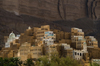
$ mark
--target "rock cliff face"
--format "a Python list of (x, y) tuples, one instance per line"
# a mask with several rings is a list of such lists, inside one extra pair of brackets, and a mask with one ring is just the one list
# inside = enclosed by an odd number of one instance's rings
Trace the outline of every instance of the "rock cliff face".
[(59, 0), (59, 4), (60, 2), (59, 7), (59, 12), (62, 18), (66, 20), (75, 20), (81, 18), (87, 17), (86, 3), (87, 0)]
[(100, 17), (100, 11), (99, 13), (100, 9), (100, 0), (0, 0), (0, 7), (8, 11), (13, 12), (17, 15), (22, 14), (24, 14), (34, 16), (40, 18), (51, 20), (75, 20), (81, 18), (88, 17), (94, 19), (96, 19)]
[(2, 0), (0, 0), (0, 8), (1, 8), (3, 3)]
[(100, 0), (88, 0), (88, 14), (90, 18), (96, 19), (100, 18)]

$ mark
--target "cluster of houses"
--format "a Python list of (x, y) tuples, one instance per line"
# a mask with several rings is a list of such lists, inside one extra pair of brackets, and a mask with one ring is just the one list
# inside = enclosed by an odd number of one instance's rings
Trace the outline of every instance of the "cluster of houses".
[(83, 33), (82, 29), (76, 28), (71, 28), (71, 32), (64, 32), (59, 30), (53, 29), (55, 30), (50, 29), (50, 26), (49, 25), (45, 25), (40, 27), (32, 27), (34, 28), (28, 27), (25, 32), (20, 34), (21, 35), (15, 35), (12, 31), (9, 36), (5, 36), (4, 39), (5, 43), (5, 47), (2, 48), (2, 50), (0, 50), (0, 57), (6, 58), (5, 57), (9, 58), (12, 57), (16, 57), (20, 58), (20, 60), (24, 61), (28, 59), (29, 58), (33, 59), (34, 61), (43, 56), (48, 55), (49, 55), (49, 60), (51, 55), (52, 56), (53, 53), (59, 54), (61, 57), (65, 57), (68, 56), (74, 58), (72, 59), (80, 60), (82, 61), (84, 66), (89, 66), (90, 63), (89, 63), (91, 59), (91, 62), (96, 62), (96, 63), (100, 62), (99, 60), (100, 58), (99, 53), (100, 55), (100, 48), (98, 46), (98, 42), (94, 36), (84, 36), (84, 31)]

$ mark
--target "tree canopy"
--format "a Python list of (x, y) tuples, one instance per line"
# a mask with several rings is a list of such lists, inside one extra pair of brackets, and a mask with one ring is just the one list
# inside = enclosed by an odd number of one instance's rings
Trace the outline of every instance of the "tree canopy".
[(53, 57), (52, 55), (50, 59), (48, 56), (47, 56), (39, 58), (36, 63), (36, 66), (75, 66), (73, 65), (78, 66), (82, 66), (78, 61), (73, 59), (69, 57), (60, 57), (59, 59), (59, 56), (53, 55)]

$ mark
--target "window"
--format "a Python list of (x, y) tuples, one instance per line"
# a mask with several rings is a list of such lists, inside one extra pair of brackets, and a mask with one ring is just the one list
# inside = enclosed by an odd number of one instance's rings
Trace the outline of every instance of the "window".
[(24, 53), (24, 55), (27, 55), (27, 53)]
[(33, 49), (30, 51), (37, 51), (37, 49)]
[(37, 53), (40, 55), (41, 55), (41, 53)]
[(81, 52), (80, 55), (81, 57)]
[(34, 53), (32, 54), (36, 54), (38, 53)]
[(75, 51), (75, 56), (77, 54)]
[(55, 46), (51, 47), (54, 48), (55, 48)]
[(49, 29), (44, 29), (47, 30)]
[(41, 49), (38, 49), (38, 51), (41, 51)]
[(79, 53), (78, 54), (79, 56)]

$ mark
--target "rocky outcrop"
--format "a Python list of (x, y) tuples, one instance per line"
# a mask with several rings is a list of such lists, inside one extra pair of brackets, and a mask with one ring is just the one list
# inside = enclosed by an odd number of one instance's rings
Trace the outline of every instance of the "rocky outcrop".
[(51, 20), (75, 20), (80, 18), (89, 17), (95, 19), (99, 18), (100, 14), (100, 0), (0, 0), (0, 7), (1, 7), (6, 10), (12, 12), (14, 12), (16, 15), (23, 14), (34, 16), (40, 18)]
[(88, 13), (89, 17), (95, 19), (99, 19), (100, 17), (100, 0), (88, 0), (88, 4), (87, 2), (88, 6)]
[(75, 20), (81, 18), (87, 17), (87, 15), (86, 11), (87, 13), (86, 8), (86, 0), (60, 0), (59, 10), (61, 15), (63, 19), (68, 20)]
[(52, 20), (50, 19), (55, 20), (61, 19), (59, 16), (57, 8), (58, 1), (56, 0), (51, 0), (53, 1), (49, 0), (29, 0), (23, 1), (25, 0), (20, 0), (19, 3), (19, 11), (21, 14), (25, 14), (32, 15), (36, 17), (47, 19)]
[(94, 17), (93, 15), (94, 19), (97, 18), (97, 19), (100, 18), (100, 0), (95, 0), (93, 3), (93, 11), (92, 9), (93, 13)]
[(3, 1), (2, 6), (2, 8), (10, 12), (14, 12), (17, 16), (19, 13), (19, 8), (18, 10), (19, 6), (18, 8), (19, 4), (18, 0), (3, 0), (2, 3)]

